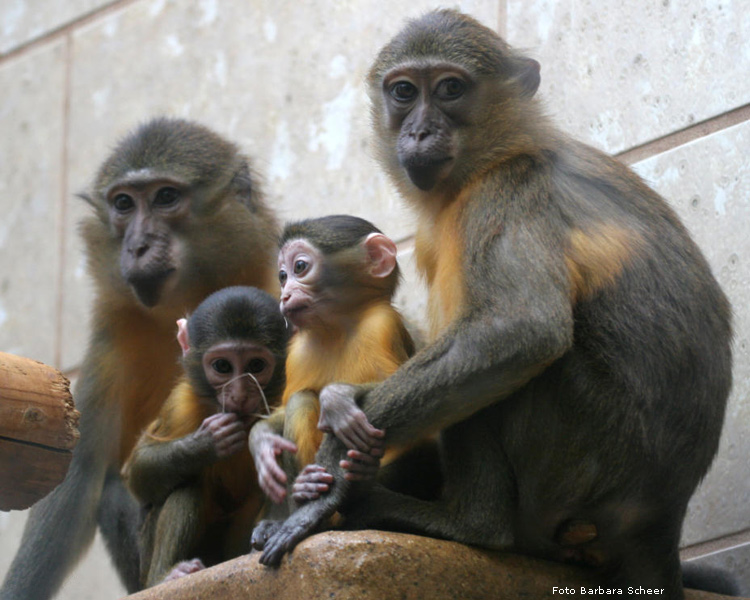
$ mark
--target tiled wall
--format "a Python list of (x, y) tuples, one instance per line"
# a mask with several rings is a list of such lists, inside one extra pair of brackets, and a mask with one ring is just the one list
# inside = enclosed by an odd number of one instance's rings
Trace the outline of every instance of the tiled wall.
[[(313, 2), (279, 2), (268, 0), (116, 0), (27, 0), (7, 0), (0, 5), (0, 350), (29, 356), (73, 373), (83, 353), (90, 293), (75, 225), (86, 208), (74, 195), (85, 187), (113, 142), (135, 124), (159, 113), (198, 119), (242, 145), (265, 175), (267, 192), (284, 219), (347, 211), (372, 220), (400, 242), (407, 281), (399, 298), (407, 314), (419, 322), (425, 303), (424, 290), (416, 283), (411, 251), (412, 220), (370, 156), (364, 76), (377, 49), (399, 29), (404, 18), (445, 3), (417, 0), (324, 0)], [(750, 263), (750, 49), (750, 11), (745, 0), (597, 0), (474, 0), (456, 3), (542, 62), (541, 94), (550, 113), (566, 131), (608, 152), (617, 153), (672, 203), (708, 257), (735, 310), (735, 382), (719, 458), (691, 504), (683, 536), (687, 555), (726, 564), (743, 573), (750, 596), (750, 509), (749, 289)], [(123, 594), (99, 540), (67, 583), (59, 598), (113, 598)], [(0, 577), (8, 567), (22, 530), (23, 513), (0, 513)]]

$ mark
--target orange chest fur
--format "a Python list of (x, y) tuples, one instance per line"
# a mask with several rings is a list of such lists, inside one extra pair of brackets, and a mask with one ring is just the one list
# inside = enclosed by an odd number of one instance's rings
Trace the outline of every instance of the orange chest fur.
[(122, 422), (120, 445), (120, 465), (127, 459), (143, 429), (155, 418), (171, 390), (180, 371), (177, 361), (179, 347), (173, 335), (156, 331), (152, 322), (134, 315), (127, 319), (122, 319), (121, 326), (115, 332), (113, 350), (101, 360), (102, 370), (100, 374), (107, 387), (110, 406), (120, 406)]
[(208, 496), (209, 505), (217, 506), (222, 512), (231, 512), (243, 506), (248, 499), (252, 497), (260, 498), (260, 492), (257, 482), (257, 476), (252, 458), (246, 447), (242, 451), (232, 456), (221, 460), (205, 470), (203, 490)]
[(322, 388), (333, 382), (360, 384), (383, 380), (389, 376), (408, 358), (401, 336), (400, 316), (388, 305), (381, 307), (375, 307), (367, 311), (355, 331), (348, 335), (329, 339), (324, 339), (302, 332), (293, 339), (289, 349), (286, 366), (287, 382), (283, 399), (284, 405), (295, 392), (308, 390), (319, 393)]
[(429, 291), (428, 310), (431, 338), (436, 337), (459, 315), (464, 303), (464, 279), (463, 274), (465, 234), (462, 224), (462, 216), (466, 202), (466, 198), (458, 198), (438, 212), (434, 218), (421, 220), (417, 233), (415, 243), (415, 253), (418, 269), (425, 278)]

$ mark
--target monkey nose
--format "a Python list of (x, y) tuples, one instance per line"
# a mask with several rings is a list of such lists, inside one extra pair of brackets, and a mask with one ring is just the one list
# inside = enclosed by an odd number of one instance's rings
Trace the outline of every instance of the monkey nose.
[(149, 250), (151, 246), (147, 243), (143, 243), (130, 250), (131, 254), (132, 254), (137, 258), (142, 258)]

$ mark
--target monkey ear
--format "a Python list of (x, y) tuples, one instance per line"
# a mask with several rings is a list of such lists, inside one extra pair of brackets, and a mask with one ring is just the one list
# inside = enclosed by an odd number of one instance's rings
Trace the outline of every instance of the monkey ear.
[(522, 57), (519, 59), (517, 79), (521, 87), (521, 95), (528, 98), (532, 97), (536, 92), (540, 83), (540, 63), (532, 58)]
[(396, 265), (397, 255), (397, 249), (395, 243), (389, 238), (381, 233), (370, 233), (364, 241), (364, 246), (367, 252), (370, 265), (370, 275), (377, 278), (384, 278), (389, 276), (393, 271)]
[(183, 357), (189, 352), (190, 348), (187, 326), (187, 319), (181, 318), (176, 321), (177, 326), (178, 328), (177, 339), (182, 349)]

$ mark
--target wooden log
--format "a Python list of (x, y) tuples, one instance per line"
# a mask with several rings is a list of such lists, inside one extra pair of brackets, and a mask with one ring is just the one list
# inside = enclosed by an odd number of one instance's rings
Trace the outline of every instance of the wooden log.
[(0, 510), (20, 510), (26, 508), (52, 491), (65, 477), (79, 436), (78, 428), (79, 414), (75, 408), (68, 379), (55, 369), (34, 360), (0, 352)]

